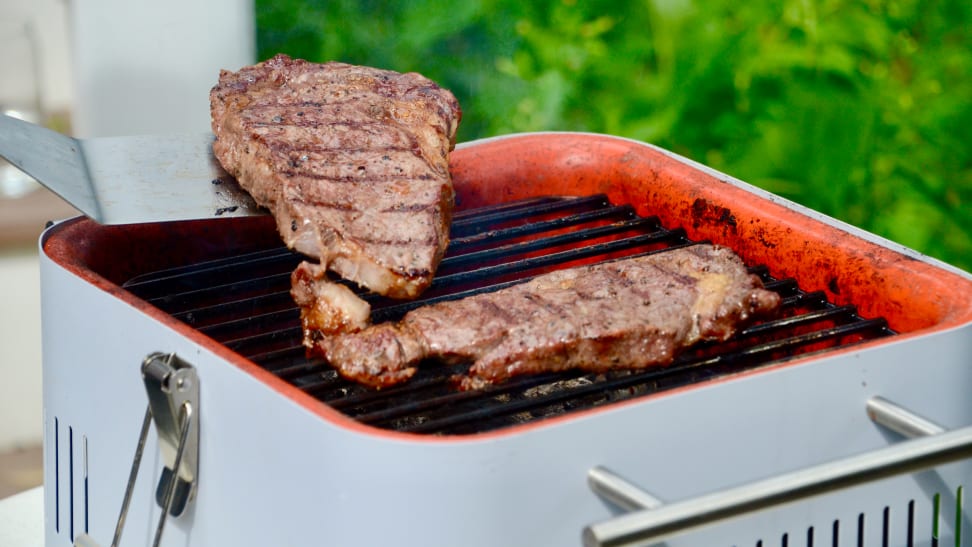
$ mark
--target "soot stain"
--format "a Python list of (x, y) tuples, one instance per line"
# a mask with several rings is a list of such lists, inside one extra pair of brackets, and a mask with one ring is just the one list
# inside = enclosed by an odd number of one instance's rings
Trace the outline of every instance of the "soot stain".
[(723, 227), (734, 234), (737, 234), (737, 220), (730, 209), (712, 203), (702, 198), (698, 198), (691, 204), (691, 213), (693, 221), (693, 227), (697, 229), (704, 224), (707, 225), (719, 225)]
[(831, 277), (828, 283), (828, 288), (834, 295), (839, 295), (841, 291), (836, 277)]

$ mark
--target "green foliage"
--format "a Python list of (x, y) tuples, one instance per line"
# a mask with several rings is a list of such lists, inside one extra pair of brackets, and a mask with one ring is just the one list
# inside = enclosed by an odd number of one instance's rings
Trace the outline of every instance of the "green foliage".
[(972, 271), (972, 79), (972, 4), (965, 0), (762, 0), (522, 1), (506, 0), (413, 0), (399, 3), (347, 0), (257, 0), (258, 51), (262, 59), (279, 52), (316, 61), (335, 60), (425, 74), (454, 92), (465, 110), (459, 141), (519, 131), (578, 130), (611, 133), (657, 144), (815, 209)]

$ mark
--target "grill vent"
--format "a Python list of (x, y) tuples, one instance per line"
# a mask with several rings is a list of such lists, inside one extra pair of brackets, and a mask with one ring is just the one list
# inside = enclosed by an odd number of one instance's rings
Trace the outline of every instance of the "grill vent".
[[(850, 547), (910, 547), (921, 545), (936, 547), (964, 546), (962, 538), (968, 533), (969, 517), (963, 514), (964, 486), (958, 486), (953, 499), (945, 500), (940, 492), (926, 499), (917, 500), (917, 503), (928, 503), (925, 515), (931, 515), (931, 522), (916, 522), (916, 500), (912, 499), (898, 512), (886, 505), (876, 517), (859, 513), (850, 526), (856, 541), (850, 543), (841, 541), (842, 524), (839, 518), (832, 522), (830, 538), (820, 534), (816, 527), (811, 526), (806, 529), (806, 542), (802, 544), (793, 542), (794, 534), (784, 532), (777, 542), (759, 539), (754, 543), (755, 547)], [(873, 534), (871, 518), (881, 519), (878, 534)]]
[(76, 433), (75, 428), (71, 425), (64, 426), (59, 418), (55, 416), (52, 423), (48, 445), (53, 449), (51, 474), (53, 481), (52, 510), (47, 513), (53, 517), (54, 532), (58, 534), (65, 533), (71, 544), (78, 533), (87, 533), (89, 528), (88, 440), (86, 435)]
[[(365, 424), (393, 430), (435, 434), (465, 434), (491, 430), (638, 397), (813, 353), (894, 334), (882, 318), (860, 318), (855, 307), (830, 304), (823, 292), (802, 291), (795, 279), (774, 279), (766, 266), (754, 265), (750, 270), (783, 297), (783, 317), (752, 326), (724, 344), (704, 344), (682, 354), (672, 366), (637, 372), (546, 374), (517, 379), (479, 392), (456, 392), (449, 379), (465, 366), (448, 367), (429, 363), (406, 385), (375, 392), (342, 379), (322, 360), (307, 357), (301, 343), (300, 316), (289, 294), (291, 272), (303, 258), (282, 248), (240, 253), (229, 258), (192, 264), (139, 276), (125, 284), (125, 288), (309, 394)], [(430, 289), (417, 301), (403, 302), (362, 294), (371, 303), (374, 322), (397, 320), (413, 307), (502, 288), (551, 270), (693, 245), (682, 229), (662, 226), (657, 217), (637, 215), (631, 207), (612, 205), (603, 195), (580, 198), (546, 197), (457, 212), (451, 228), (451, 244)]]

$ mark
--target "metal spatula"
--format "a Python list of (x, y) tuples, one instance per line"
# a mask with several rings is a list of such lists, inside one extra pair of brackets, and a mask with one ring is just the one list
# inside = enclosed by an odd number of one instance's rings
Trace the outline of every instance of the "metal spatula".
[(0, 156), (36, 179), (89, 217), (102, 224), (124, 224), (265, 214), (231, 176), (222, 169), (212, 154), (211, 145), (214, 137), (210, 134), (158, 136), (113, 137), (86, 139), (75, 139), (34, 124), (0, 114)]

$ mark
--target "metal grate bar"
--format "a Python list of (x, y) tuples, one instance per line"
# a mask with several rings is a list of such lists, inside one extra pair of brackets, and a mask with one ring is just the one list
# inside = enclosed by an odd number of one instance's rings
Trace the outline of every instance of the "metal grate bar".
[(520, 204), (515, 203), (493, 209), (489, 207), (480, 209), (475, 215), (457, 215), (451, 226), (451, 237), (459, 238), (469, 234), (483, 231), (484, 227), (501, 223), (505, 221), (521, 220), (525, 211), (534, 216), (572, 211), (579, 211), (612, 206), (604, 194), (586, 197), (565, 199), (543, 200), (537, 202), (533, 200)]
[[(477, 243), (494, 242), (526, 236), (562, 228), (566, 228), (603, 219), (632, 219), (644, 224), (651, 223), (660, 227), (659, 219), (655, 217), (637, 217), (633, 209), (629, 206), (613, 206), (591, 211), (587, 211), (572, 215), (518, 225), (499, 229), (473, 233), (464, 237), (451, 239), (452, 247), (461, 246), (470, 246)], [(449, 257), (455, 260), (460, 257)]]
[(213, 325), (197, 328), (202, 332), (214, 338), (226, 339), (230, 341), (229, 337), (254, 330), (261, 331), (262, 325), (273, 323), (278, 325), (294, 323), (294, 328), (299, 328), (299, 323), (295, 322), (296, 317), (292, 306), (284, 310), (248, 316), (242, 318)]
[[(187, 312), (200, 307), (210, 307), (216, 305), (223, 305), (229, 299), (251, 298), (290, 284), (291, 271), (286, 272), (254, 277), (240, 281), (225, 282), (224, 278), (216, 279), (211, 278), (214, 284), (200, 288), (196, 288), (148, 299), (149, 303), (157, 306), (171, 313)], [(247, 268), (247, 264), (241, 263), (241, 269)], [(255, 276), (260, 272), (252, 272)], [(293, 268), (297, 265), (295, 261)]]
[[(242, 275), (249, 279), (255, 276), (285, 272), (293, 269), (299, 261), (298, 256), (284, 248), (254, 253), (213, 261), (182, 268), (176, 268), (150, 276), (142, 276), (126, 283), (125, 288), (152, 302), (158, 299), (169, 299), (173, 296), (192, 292), (201, 288), (196, 283), (201, 279), (240, 280)], [(241, 264), (245, 265), (249, 271), (241, 271)]]
[(301, 345), (301, 333), (299, 323), (299, 315), (295, 310), (292, 320), (283, 325), (275, 324), (273, 330), (264, 331), (256, 335), (249, 335), (245, 333), (241, 336), (220, 341), (227, 347), (247, 357), (260, 352), (293, 348)]
[(174, 317), (203, 330), (207, 326), (227, 323), (226, 317), (238, 317), (245, 314), (254, 309), (262, 310), (267, 309), (288, 309), (293, 311), (293, 300), (288, 290), (265, 293), (251, 298), (242, 298), (234, 300), (229, 300), (224, 303), (190, 309), (185, 311), (173, 313)]
[[(524, 259), (519, 261), (454, 273), (450, 275), (437, 276), (433, 282), (432, 288), (436, 288), (446, 285), (453, 285), (464, 282), (478, 282), (488, 278), (496, 278), (507, 274), (523, 272), (548, 266), (556, 265), (627, 249), (669, 241), (674, 242), (684, 240), (684, 233), (664, 231), (631, 237), (567, 250)], [(584, 240), (558, 236), (550, 239), (576, 241)]]
[(454, 212), (453, 217), (453, 225), (459, 224), (461, 225), (476, 221), (485, 215), (490, 214), (494, 214), (503, 211), (511, 211), (515, 210), (524, 211), (530, 211), (540, 205), (563, 201), (563, 197), (550, 195), (530, 198), (503, 203), (487, 205), (475, 208), (462, 209)]
[(273, 247), (275, 248), (239, 254), (219, 259), (215, 259), (151, 272), (131, 278), (125, 284), (126, 288), (142, 295), (153, 290), (157, 292), (166, 289), (147, 289), (147, 287), (192, 274), (201, 274), (215, 271), (222, 267), (231, 272), (238, 268), (238, 263), (267, 259), (279, 258), (294, 254), (282, 247)]
[[(454, 268), (464, 264), (480, 262), (500, 257), (568, 244), (584, 240), (619, 234), (629, 231), (657, 231), (661, 233), (672, 233), (660, 228), (657, 218), (634, 218), (584, 230), (578, 230), (544, 238), (540, 238), (507, 245), (493, 247), (447, 257), (442, 261), (440, 268)], [(517, 227), (489, 234), (489, 241), (497, 242), (519, 236), (530, 235), (599, 219), (604, 215), (576, 215), (568, 218), (571, 222), (546, 221)], [(476, 238), (471, 237), (455, 242), (465, 245), (472, 243)]]

